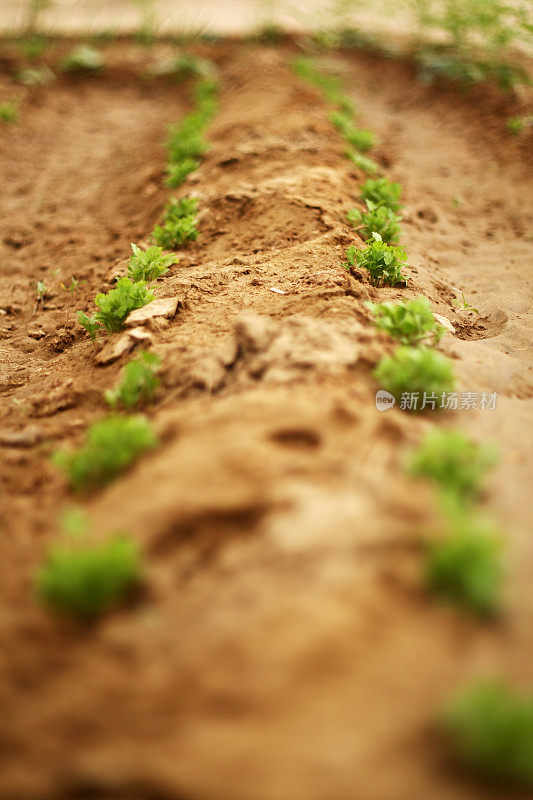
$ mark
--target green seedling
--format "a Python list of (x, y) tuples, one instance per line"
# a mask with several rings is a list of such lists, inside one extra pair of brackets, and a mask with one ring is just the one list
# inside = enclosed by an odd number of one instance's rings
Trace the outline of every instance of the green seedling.
[(141, 579), (141, 566), (138, 546), (132, 539), (116, 532), (106, 543), (92, 543), (84, 536), (64, 536), (63, 540), (50, 548), (45, 562), (36, 578), (36, 589), (39, 599), (54, 611), (88, 622), (116, 606), (128, 596)]
[(157, 375), (162, 360), (156, 355), (145, 350), (137, 358), (130, 361), (124, 369), (122, 380), (116, 388), (105, 392), (105, 400), (114, 410), (121, 406), (128, 410), (148, 403), (152, 400), (159, 383)]
[(61, 62), (61, 69), (66, 72), (95, 72), (101, 69), (104, 65), (104, 60), (102, 54), (98, 51), (86, 45), (81, 45), (72, 50)]
[(31, 61), (34, 61), (41, 58), (44, 54), (48, 46), (48, 42), (46, 38), (42, 36), (29, 36), (20, 42), (20, 48), (22, 53), (25, 58)]
[(478, 682), (456, 694), (448, 703), (442, 716), (441, 724), (460, 763), (485, 779), (513, 784), (523, 787), (533, 787), (533, 691), (520, 692), (501, 681), (478, 681)]
[(177, 247), (188, 241), (195, 240), (199, 234), (195, 224), (198, 207), (198, 201), (193, 198), (184, 198), (180, 200), (172, 197), (165, 210), (163, 224), (155, 227), (152, 235), (157, 245), (167, 248)]
[(62, 451), (54, 454), (53, 461), (66, 475), (72, 488), (77, 491), (90, 490), (100, 487), (110, 482), (127, 468), (146, 450), (156, 446), (157, 440), (149, 422), (143, 416), (127, 417), (112, 415), (92, 425), (88, 430), (85, 444), (75, 451)]
[(378, 233), (386, 244), (398, 243), (399, 235), (401, 230), (400, 225), (401, 217), (388, 207), (383, 205), (379, 206), (369, 200), (366, 200), (367, 211), (363, 212), (355, 208), (350, 210), (347, 214), (347, 219), (362, 236), (366, 241), (370, 239), (373, 233)]
[(268, 46), (276, 46), (280, 44), (283, 38), (283, 30), (273, 21), (262, 26), (256, 33), (254, 38), (261, 44)]
[(414, 346), (424, 343), (437, 344), (446, 332), (444, 327), (436, 322), (427, 299), (421, 296), (412, 300), (394, 303), (388, 302), (377, 304), (366, 302), (366, 307), (375, 315), (375, 325), (403, 344)]
[(98, 321), (95, 315), (88, 317), (84, 312), (78, 311), (78, 320), (80, 324), (86, 331), (94, 343), (98, 335), (101, 325)]
[(46, 297), (48, 290), (45, 281), (38, 281), (36, 287), (36, 293), (37, 301), (39, 302), (43, 301)]
[[(443, 393), (454, 392), (455, 380), (451, 363), (446, 357), (433, 349), (424, 347), (414, 348), (399, 346), (392, 356), (383, 358), (378, 365), (374, 373), (381, 387), (393, 395), (400, 404), (400, 408), (405, 408), (414, 412), (421, 411), (426, 407), (434, 407), (429, 405), (430, 400), (439, 398)], [(402, 395), (407, 395), (421, 401), (412, 403), (408, 407), (402, 403)]]
[(136, 245), (132, 243), (131, 246), (133, 253), (130, 259), (128, 270), (128, 276), (133, 283), (144, 282), (148, 283), (167, 273), (170, 267), (178, 262), (178, 258), (173, 254), (163, 254), (161, 247), (153, 246), (143, 251)]
[(418, 450), (413, 453), (408, 464), (408, 472), (415, 477), (427, 478), (444, 491), (453, 495), (461, 502), (474, 499), (481, 495), (486, 474), (497, 463), (498, 455), (494, 445), (486, 443), (478, 444), (459, 430), (440, 430), (436, 429), (428, 433)]
[(445, 539), (430, 544), (426, 553), (425, 570), (427, 587), (442, 600), (453, 603), (478, 616), (489, 616), (494, 614), (500, 606), (500, 595), (504, 574), (504, 569), (501, 557), (503, 543), (501, 538), (490, 525), (463, 511), (455, 513), (449, 523), (450, 528)]
[(171, 77), (180, 82), (192, 78), (211, 78), (215, 72), (215, 68), (212, 62), (202, 58), (190, 55), (183, 55), (176, 58), (171, 58), (156, 65), (151, 72), (154, 75), (166, 75)]
[(451, 287), (461, 295), (462, 300), (454, 300), (451, 302), (456, 306), (458, 311), (471, 311), (475, 313), (475, 314), (479, 314), (479, 311), (467, 302), (464, 292), (456, 287)]
[(166, 185), (170, 188), (177, 188), (182, 185), (186, 178), (199, 167), (199, 161), (193, 158), (185, 158), (177, 163), (169, 163), (166, 168), (167, 172)]
[(156, 297), (147, 287), (145, 281), (132, 282), (129, 277), (118, 278), (116, 288), (106, 294), (100, 293), (95, 297), (95, 304), (99, 309), (92, 319), (111, 332), (116, 332), (121, 330), (125, 320), (132, 310), (145, 306)]
[(406, 284), (407, 278), (402, 272), (402, 268), (406, 265), (405, 256), (406, 258), (405, 248), (385, 244), (378, 233), (372, 233), (371, 239), (363, 250), (358, 250), (353, 244), (346, 250), (346, 260), (343, 265), (349, 270), (356, 267), (366, 269), (369, 274), (370, 282), (375, 286), (389, 285), (394, 286)]
[(292, 61), (292, 68), (296, 75), (302, 79), (316, 86), (322, 90), (325, 95), (341, 91), (341, 84), (339, 78), (319, 70), (311, 59), (304, 57), (300, 57)]
[(324, 93), (325, 99), (330, 103), (336, 106), (340, 113), (349, 116), (354, 117), (358, 112), (354, 103), (351, 99), (338, 90), (329, 90)]
[(44, 86), (48, 85), (55, 80), (55, 76), (51, 69), (46, 66), (42, 66), (40, 67), (33, 67), (23, 68), (17, 71), (16, 77), (19, 82), (26, 86)]
[(69, 285), (61, 284), (62, 288), (72, 293), (76, 292), (82, 285), (86, 283), (86, 281), (81, 281), (73, 276), (71, 276), (71, 280)]
[(367, 175), (376, 175), (379, 171), (378, 164), (370, 158), (354, 151), (348, 147), (344, 152), (345, 156), (352, 161)]
[(385, 206), (395, 212), (399, 211), (401, 206), (400, 199), (402, 191), (401, 185), (390, 181), (386, 178), (378, 178), (376, 179), (370, 179), (366, 181), (361, 190), (361, 198), (365, 201), (370, 201), (376, 206)]
[(208, 146), (203, 137), (203, 131), (205, 124), (200, 115), (190, 114), (180, 125), (170, 127), (167, 142), (168, 159), (171, 164), (179, 164), (185, 160), (196, 159), (200, 157), (208, 150)]
[(19, 107), (17, 101), (10, 100), (0, 104), (0, 120), (7, 123), (14, 123), (18, 120)]
[(375, 137), (373, 133), (369, 131), (357, 128), (354, 123), (350, 115), (342, 111), (334, 111), (330, 116), (331, 121), (346, 141), (356, 149), (365, 152), (375, 146)]
[(193, 99), (198, 112), (204, 115), (208, 115), (212, 116), (215, 111), (217, 106), (216, 101), (216, 96), (219, 90), (220, 86), (218, 79), (211, 77), (207, 77), (197, 83), (193, 90)]
[(526, 127), (533, 127), (533, 116), (525, 116), (520, 116), (508, 118), (506, 125), (509, 132), (515, 135), (519, 135)]

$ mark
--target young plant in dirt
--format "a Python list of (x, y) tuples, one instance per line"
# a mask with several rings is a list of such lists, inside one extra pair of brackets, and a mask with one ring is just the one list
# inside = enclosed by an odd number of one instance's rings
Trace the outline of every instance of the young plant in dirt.
[(88, 430), (85, 443), (76, 451), (61, 451), (54, 454), (53, 461), (66, 475), (72, 488), (77, 491), (90, 490), (107, 484), (120, 474), (146, 450), (156, 446), (157, 440), (150, 423), (143, 416), (126, 417), (111, 415), (93, 424)]
[(457, 693), (447, 704), (442, 715), (441, 725), (460, 763), (484, 779), (513, 784), (523, 788), (533, 788), (533, 691), (521, 692), (499, 681), (479, 681)]
[(178, 258), (173, 254), (163, 254), (162, 247), (154, 246), (148, 248), (144, 251), (132, 242), (131, 246), (133, 253), (130, 259), (128, 270), (128, 276), (133, 283), (144, 282), (148, 283), (167, 273), (170, 267), (178, 262)]
[(196, 240), (198, 233), (196, 226), (196, 216), (198, 209), (198, 200), (186, 197), (179, 200), (171, 198), (165, 210), (162, 226), (156, 226), (152, 234), (153, 238), (157, 245), (166, 248), (171, 248), (179, 246), (188, 241)]
[(366, 175), (376, 175), (379, 171), (379, 166), (375, 161), (368, 157), (356, 152), (348, 147), (344, 152), (345, 157), (353, 161)]
[(365, 241), (369, 240), (373, 233), (378, 233), (386, 244), (390, 244), (397, 243), (401, 229), (400, 222), (402, 218), (387, 206), (379, 206), (367, 199), (366, 204), (367, 208), (366, 212), (362, 212), (358, 209), (354, 208), (347, 212), (347, 219), (363, 237)]
[(80, 45), (72, 50), (61, 62), (61, 69), (65, 72), (96, 72), (102, 69), (104, 65), (104, 59), (100, 52), (86, 45)]
[(141, 579), (141, 564), (138, 546), (132, 539), (122, 534), (116, 533), (106, 542), (92, 543), (83, 535), (65, 537), (50, 548), (44, 564), (37, 575), (36, 590), (39, 599), (53, 611), (71, 616), (85, 622), (91, 621), (125, 600)]
[(79, 311), (78, 314), (78, 320), (81, 326), (85, 329), (87, 333), (90, 337), (93, 342), (95, 341), (97, 337), (100, 330), (101, 326), (97, 319), (96, 320), (96, 315), (88, 316), (83, 312)]
[(456, 604), (469, 612), (478, 616), (490, 616), (497, 612), (500, 605), (500, 594), (504, 576), (504, 569), (501, 556), (503, 543), (501, 537), (487, 523), (472, 516), (462, 509), (454, 514), (451, 518), (447, 535), (443, 540), (431, 543), (427, 550), (425, 564), (426, 583), (428, 587), (439, 599)]
[(394, 286), (401, 285), (405, 286), (407, 278), (402, 272), (402, 268), (406, 265), (405, 256), (405, 248), (385, 244), (378, 233), (372, 233), (371, 238), (364, 249), (358, 250), (353, 244), (346, 250), (346, 260), (344, 264), (348, 271), (352, 268), (364, 268), (369, 273), (370, 281), (374, 286), (381, 286), (385, 285)]
[(478, 309), (473, 307), (470, 303), (467, 302), (464, 292), (456, 287), (451, 287), (461, 295), (461, 300), (452, 300), (452, 303), (456, 306), (458, 311), (472, 312), (479, 315)]
[(19, 47), (24, 58), (30, 61), (35, 61), (41, 58), (44, 54), (48, 46), (48, 42), (45, 36), (39, 35), (29, 35), (20, 42)]
[(330, 116), (331, 121), (346, 141), (357, 150), (364, 152), (368, 151), (375, 146), (376, 142), (374, 134), (370, 131), (357, 128), (349, 115), (341, 111), (334, 111)]
[(80, 286), (86, 283), (86, 281), (81, 281), (73, 276), (71, 276), (70, 284), (66, 285), (62, 281), (61, 286), (64, 290), (68, 291), (73, 294), (80, 288)]
[(42, 302), (46, 297), (48, 292), (48, 288), (44, 281), (38, 281), (36, 287), (36, 297), (38, 302)]
[(527, 127), (533, 127), (533, 115), (529, 116), (523, 115), (524, 116), (519, 116), (508, 118), (506, 124), (508, 131), (514, 135), (518, 135)]
[(195, 114), (191, 114), (180, 125), (174, 125), (170, 127), (167, 142), (168, 161), (172, 164), (179, 164), (186, 160), (198, 159), (207, 151), (209, 147), (203, 136), (203, 132), (205, 124), (201, 118)]
[(446, 332), (444, 327), (436, 322), (427, 299), (421, 296), (412, 300), (394, 303), (388, 302), (377, 304), (366, 302), (365, 306), (375, 315), (375, 325), (403, 344), (415, 346), (421, 343), (430, 344), (437, 344)]
[(215, 69), (213, 63), (205, 59), (189, 54), (184, 54), (165, 62), (157, 74), (169, 75), (179, 82), (193, 78), (205, 79), (214, 77)]
[(478, 444), (459, 430), (444, 430), (436, 429), (429, 432), (417, 450), (412, 454), (408, 463), (408, 471), (412, 476), (429, 479), (446, 493), (451, 494), (462, 502), (474, 499), (481, 495), (486, 474), (494, 467), (498, 460), (497, 450), (491, 443)]
[(197, 83), (193, 90), (193, 98), (196, 110), (196, 114), (204, 121), (205, 125), (217, 110), (217, 104), (216, 97), (220, 87), (218, 79), (212, 78), (205, 78)]
[(381, 387), (393, 395), (400, 404), (400, 408), (415, 412), (422, 411), (426, 408), (439, 409), (438, 402), (444, 393), (454, 392), (455, 380), (451, 363), (445, 356), (433, 349), (424, 347), (414, 348), (399, 346), (392, 356), (382, 358), (374, 373)]
[(55, 80), (55, 76), (51, 69), (46, 66), (41, 66), (39, 67), (28, 67), (17, 70), (16, 75), (16, 79), (25, 86), (47, 86)]
[(366, 181), (361, 190), (361, 198), (365, 201), (369, 201), (376, 206), (385, 206), (395, 212), (399, 211), (401, 207), (400, 199), (402, 191), (401, 185), (390, 181), (386, 178), (378, 178), (376, 179), (370, 179)]
[(121, 406), (126, 409), (131, 409), (148, 403), (152, 400), (159, 383), (157, 375), (162, 360), (155, 354), (148, 351), (143, 351), (138, 358), (132, 360), (125, 366), (121, 382), (116, 388), (105, 392), (105, 400), (115, 410)]
[(18, 102), (11, 100), (10, 101), (6, 101), (0, 104), (0, 120), (7, 123), (15, 123), (18, 118)]
[(91, 319), (110, 332), (117, 332), (121, 330), (124, 322), (130, 312), (147, 304), (155, 299), (155, 295), (146, 287), (146, 281), (132, 282), (129, 277), (122, 276), (116, 283), (116, 287), (106, 294), (100, 293), (95, 297), (95, 304), (99, 309)]
[(166, 167), (167, 175), (165, 182), (168, 188), (177, 188), (182, 185), (186, 178), (199, 167), (200, 163), (199, 161), (193, 158), (185, 158), (177, 163), (168, 163)]

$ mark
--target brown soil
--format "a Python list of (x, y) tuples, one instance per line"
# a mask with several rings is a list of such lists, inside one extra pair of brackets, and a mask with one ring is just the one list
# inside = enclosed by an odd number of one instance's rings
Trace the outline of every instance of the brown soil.
[[(123, 45), (108, 51), (108, 74), (83, 80), (61, 78), (49, 87), (22, 91), (21, 122), (0, 128), (1, 517), (2, 579), (2, 788), (7, 800), (97, 798), (200, 800), (385, 800), (495, 798), (495, 789), (468, 780), (452, 763), (434, 724), (435, 713), (451, 690), (476, 675), (501, 674), (517, 684), (531, 682), (533, 607), (527, 585), (533, 563), (530, 492), (532, 403), (531, 202), (533, 191), (526, 144), (506, 134), (504, 120), (517, 109), (480, 92), (475, 98), (416, 84), (408, 67), (352, 54), (330, 55), (362, 111), (361, 122), (380, 136), (377, 158), (405, 188), (404, 236), (412, 280), (407, 290), (374, 289), (364, 280), (348, 279), (341, 265), (346, 245), (356, 239), (344, 219), (364, 178), (347, 160), (317, 93), (294, 78), (286, 66), (291, 53), (232, 44), (204, 49), (221, 69), (220, 111), (208, 132), (212, 149), (185, 188), (201, 199), (200, 237), (180, 253), (180, 264), (156, 284), (158, 297), (179, 297), (177, 317), (153, 330), (154, 350), (164, 358), (163, 382), (150, 415), (161, 436), (162, 446), (107, 489), (83, 500), (97, 536), (122, 528), (138, 538), (146, 554), (146, 589), (131, 607), (108, 616), (87, 630), (54, 618), (34, 602), (32, 576), (57, 532), (58, 514), (73, 499), (48, 457), (56, 447), (79, 442), (89, 424), (107, 413), (101, 392), (115, 383), (126, 358), (101, 368), (75, 317), (123, 268), (130, 241), (145, 242), (169, 194), (163, 185), (165, 128), (188, 108), (188, 88), (139, 79), (146, 61), (166, 53)], [(503, 455), (487, 500), (507, 532), (509, 568), (505, 614), (495, 623), (481, 625), (425, 595), (420, 576), (422, 542), (435, 514), (431, 493), (401, 475), (402, 454), (436, 419), (375, 410), (372, 367), (393, 345), (372, 326), (362, 301), (422, 294), (457, 327), (441, 348), (453, 358), (462, 391), (500, 393), (496, 411), (461, 411), (439, 419), (497, 439)], [(0, 81), (0, 100), (14, 93), (8, 74), (14, 55), (7, 53)], [(456, 285), (480, 311), (479, 316), (455, 311)], [(36, 281), (45, 280), (50, 294), (36, 304)], [(84, 282), (74, 294), (61, 287), (73, 276)]]

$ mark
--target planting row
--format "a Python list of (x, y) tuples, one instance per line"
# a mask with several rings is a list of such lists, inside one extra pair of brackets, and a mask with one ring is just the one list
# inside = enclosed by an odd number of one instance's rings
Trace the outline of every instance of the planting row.
[[(51, 608), (86, 621), (93, 619), (126, 598), (131, 589), (141, 581), (141, 559), (135, 542), (123, 533), (112, 533), (107, 542), (95, 545), (88, 539), (83, 514), (69, 512), (63, 522), (64, 538), (51, 548), (36, 581), (37, 595)], [(151, 403), (158, 384), (159, 357), (147, 350), (126, 365), (122, 379), (116, 387), (105, 392), (105, 399), (113, 413), (90, 426), (83, 445), (76, 450), (56, 452), (52, 460), (64, 473), (72, 490), (80, 495), (104, 486), (118, 476), (146, 451), (157, 446), (158, 442), (152, 424), (141, 414), (127, 415)], [(199, 201), (190, 197), (170, 197), (162, 221), (152, 232), (153, 245), (144, 249), (134, 243), (126, 275), (118, 279), (114, 288), (95, 297), (96, 311), (90, 316), (83, 312), (78, 312), (78, 320), (93, 341), (104, 331), (111, 333), (120, 331), (130, 313), (154, 301), (153, 283), (178, 262), (177, 255), (162, 250), (175, 248), (197, 238), (196, 218)], [(203, 133), (217, 109), (218, 82), (214, 65), (202, 59), (182, 56), (173, 67), (173, 73), (178, 70), (181, 79), (193, 78), (193, 111), (169, 130), (167, 142), (167, 185), (176, 189), (200, 164), (200, 158), (209, 149)]]
[[(487, 617), (500, 610), (504, 569), (502, 559), (503, 540), (492, 521), (481, 514), (475, 504), (483, 495), (483, 477), (498, 459), (492, 445), (478, 445), (459, 431), (436, 429), (430, 432), (405, 465), (409, 474), (429, 480), (438, 488), (445, 534), (427, 546), (424, 569), (426, 584), (438, 597), (453, 603), (478, 616)], [(533, 693), (522, 695), (502, 683), (483, 681), (466, 689), (450, 701), (442, 720), (460, 759), (468, 766), (487, 776), (533, 786)], [(433, 316), (427, 298), (419, 297), (412, 300), (365, 304), (374, 316), (376, 326), (401, 343), (392, 355), (382, 359), (373, 372), (382, 388), (394, 396), (401, 409), (416, 412), (428, 408), (438, 409), (437, 399), (455, 391), (455, 379), (451, 362), (435, 348), (447, 330)], [(409, 284), (405, 248), (397, 244), (401, 234), (401, 186), (382, 176), (367, 179), (359, 195), (365, 209), (348, 210), (347, 218), (363, 239), (365, 247), (348, 246), (344, 267), (350, 272), (365, 270), (372, 285), (404, 288)], [(374, 175), (379, 171), (378, 165), (365, 155), (375, 144), (373, 133), (356, 127), (354, 106), (342, 92), (340, 83), (335, 77), (321, 72), (308, 60), (299, 59), (293, 66), (297, 74), (319, 88), (327, 102), (335, 107), (329, 118), (349, 146), (345, 153), (362, 171)], [(407, 403), (412, 396), (424, 398), (421, 407)]]

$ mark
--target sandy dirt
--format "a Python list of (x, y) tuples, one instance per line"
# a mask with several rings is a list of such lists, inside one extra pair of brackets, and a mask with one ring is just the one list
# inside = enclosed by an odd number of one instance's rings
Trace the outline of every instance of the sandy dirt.
[[(166, 201), (163, 142), (167, 125), (189, 107), (188, 87), (140, 80), (148, 61), (168, 53), (124, 44), (108, 50), (108, 74), (85, 80), (61, 78), (49, 87), (20, 91), (21, 122), (0, 128), (0, 316), (1, 592), (2, 791), (7, 800), (96, 798), (199, 800), (434, 800), (493, 800), (495, 789), (470, 780), (455, 767), (433, 721), (448, 693), (475, 675), (500, 674), (521, 685), (532, 682), (531, 513), (532, 308), (531, 303), (531, 141), (507, 135), (504, 119), (522, 109), (487, 92), (466, 96), (417, 84), (408, 66), (355, 54), (328, 55), (361, 110), (361, 122), (378, 133), (377, 161), (405, 187), (404, 237), (409, 252), (408, 289), (375, 289), (365, 280), (348, 279), (341, 265), (347, 244), (362, 244), (344, 219), (365, 177), (343, 158), (343, 146), (316, 91), (295, 79), (286, 65), (293, 52), (234, 44), (198, 49), (219, 64), (221, 78), (220, 110), (207, 134), (213, 148), (183, 189), (200, 197), (200, 238), (179, 253), (181, 263), (155, 285), (157, 296), (179, 298), (178, 314), (151, 332), (164, 367), (155, 405), (149, 410), (162, 444), (114, 484), (84, 500), (96, 536), (127, 529), (142, 544), (146, 563), (145, 590), (131, 607), (110, 615), (88, 630), (54, 618), (34, 602), (32, 578), (57, 530), (58, 514), (73, 499), (48, 457), (56, 447), (80, 442), (88, 425), (106, 413), (102, 392), (113, 386), (126, 359), (97, 367), (95, 350), (74, 320), (124, 269), (130, 241), (145, 242)], [(436, 523), (432, 494), (401, 473), (403, 454), (436, 420), (375, 410), (372, 368), (394, 345), (374, 329), (362, 301), (422, 294), (457, 327), (441, 347), (453, 360), (462, 391), (499, 392), (496, 411), (458, 411), (439, 420), (497, 440), (503, 455), (486, 500), (506, 532), (509, 573), (503, 616), (483, 625), (429, 598), (419, 576), (423, 543)], [(480, 315), (458, 314), (453, 287), (461, 287)], [(8, 76), (16, 55), (4, 55), (0, 100), (14, 92)], [(45, 280), (51, 295), (36, 304), (36, 280)], [(73, 276), (85, 283), (73, 294), (62, 288)]]

